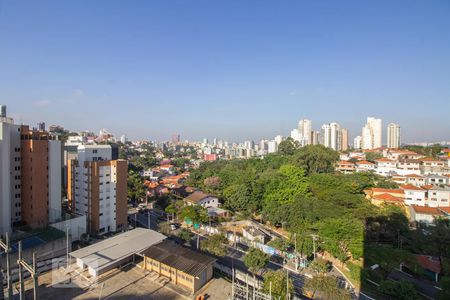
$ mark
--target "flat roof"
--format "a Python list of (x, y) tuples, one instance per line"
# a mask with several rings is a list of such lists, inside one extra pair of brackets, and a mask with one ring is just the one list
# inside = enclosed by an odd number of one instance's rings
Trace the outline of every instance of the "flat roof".
[(167, 237), (153, 230), (141, 228), (136, 228), (94, 244), (69, 253), (73, 257), (82, 260), (84, 264), (98, 271), (109, 267), (115, 263), (142, 251), (164, 240)]
[(207, 255), (201, 253), (182, 246), (168, 240), (163, 241), (150, 247), (142, 252), (145, 256), (155, 260), (178, 270), (195, 277), (199, 276), (204, 269), (210, 264), (217, 260), (216, 259)]

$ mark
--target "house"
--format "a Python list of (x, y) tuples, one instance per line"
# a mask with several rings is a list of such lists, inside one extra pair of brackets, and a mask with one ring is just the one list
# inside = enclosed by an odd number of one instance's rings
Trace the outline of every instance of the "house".
[(213, 276), (213, 266), (216, 259), (201, 253), (179, 245), (172, 241), (165, 240), (150, 247), (142, 252), (143, 257), (143, 261), (139, 266), (144, 269), (165, 277), (175, 284), (181, 286), (194, 293), (204, 286)]
[(400, 175), (414, 174), (419, 175), (421, 174), (420, 167), (420, 161), (415, 159), (400, 159), (399, 161), (398, 159), (396, 173)]
[(384, 154), (385, 157), (393, 160), (406, 159), (418, 159), (424, 156), (422, 155), (417, 153), (409, 150), (393, 149), (388, 149)]
[(404, 198), (400, 197), (393, 196), (392, 194), (384, 193), (382, 194), (377, 194), (375, 195), (370, 199), (372, 204), (376, 205), (377, 206), (381, 206), (384, 204), (390, 204), (400, 206), (404, 206), (405, 204)]
[(449, 177), (445, 175), (432, 174), (428, 174), (427, 176), (426, 174), (426, 180), (427, 184), (434, 185), (446, 185), (450, 184), (450, 177)]
[(409, 208), (410, 216), (410, 220), (411, 222), (420, 223), (428, 226), (433, 224), (436, 218), (445, 216), (445, 215), (442, 211), (435, 207), (429, 207), (414, 205), (410, 205)]
[(382, 158), (375, 160), (376, 166), (376, 173), (380, 175), (387, 176), (391, 175), (392, 174), (396, 174), (396, 167), (397, 161), (386, 158)]
[(356, 168), (356, 166), (353, 162), (342, 160), (336, 163), (336, 170), (345, 174), (347, 174), (355, 172)]
[(423, 185), (427, 184), (427, 180), (426, 177), (423, 176), (418, 174), (409, 174), (405, 175), (406, 178), (405, 183), (419, 187), (423, 186)]
[(395, 189), (377, 188), (372, 188), (364, 190), (367, 199), (371, 199), (374, 196), (382, 194), (389, 194), (396, 197), (403, 198), (404, 198), (404, 191), (400, 189)]
[(428, 189), (428, 205), (432, 207), (446, 207), (450, 206), (450, 186), (446, 185), (444, 186), (433, 186)]
[(434, 158), (423, 158), (419, 160), (421, 161), (421, 163), (420, 167), (422, 174), (442, 174), (440, 175), (447, 173), (448, 169), (447, 162), (443, 160), (441, 160)]
[(360, 161), (358, 161), (355, 163), (356, 167), (356, 172), (373, 171), (374, 171), (375, 167), (375, 164), (371, 162), (364, 160)]
[(205, 208), (212, 207), (219, 207), (219, 202), (218, 198), (202, 192), (203, 191), (196, 191), (189, 195), (188, 197), (184, 198), (184, 202), (188, 205), (199, 205)]
[(403, 185), (407, 183), (406, 178), (406, 176), (402, 175), (393, 175), (390, 177), (391, 181), (392, 181), (398, 184), (399, 185)]
[(253, 243), (258, 243), (265, 244), (268, 238), (268, 236), (260, 230), (256, 228), (253, 226), (247, 226), (242, 229), (243, 233), (243, 237)]
[(425, 275), (436, 282), (438, 282), (440, 274), (442, 274), (441, 259), (440, 261), (439, 257), (424, 255), (414, 255), (416, 259), (417, 262), (424, 271), (424, 275)]
[(408, 205), (414, 205), (425, 206), (426, 204), (427, 197), (426, 196), (427, 191), (423, 188), (408, 184), (407, 185), (403, 185), (399, 187), (404, 191), (404, 195), (405, 203)]

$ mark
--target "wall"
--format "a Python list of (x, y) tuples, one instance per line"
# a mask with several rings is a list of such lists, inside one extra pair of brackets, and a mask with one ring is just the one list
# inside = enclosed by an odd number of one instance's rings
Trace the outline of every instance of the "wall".
[(72, 241), (76, 241), (80, 240), (81, 235), (87, 232), (86, 224), (86, 216), (82, 215), (84, 216), (78, 216), (71, 219), (52, 224), (50, 226), (65, 232), (68, 227), (69, 229), (69, 233), (72, 239)]
[(49, 180), (48, 178), (49, 190), (49, 219), (50, 223), (57, 222), (61, 220), (61, 207), (62, 203), (61, 198), (62, 198), (61, 189), (61, 142), (56, 140), (49, 140), (48, 143), (48, 168), (49, 168), (48, 172)]

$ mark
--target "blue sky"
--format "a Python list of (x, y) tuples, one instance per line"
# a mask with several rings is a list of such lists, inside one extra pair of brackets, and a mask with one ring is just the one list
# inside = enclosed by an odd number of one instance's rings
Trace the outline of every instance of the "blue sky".
[(200, 0), (122, 1), (0, 1), (0, 103), (7, 104), (9, 113), (19, 122), (33, 124), (43, 120), (48, 124), (59, 124), (74, 130), (98, 130), (104, 127), (118, 135), (125, 134), (133, 138), (166, 140), (175, 132), (181, 133), (183, 139), (222, 138), (232, 140), (257, 139), (281, 134), (287, 135), (300, 118), (311, 118), (316, 129), (326, 122), (337, 122), (348, 128), (352, 137), (358, 135), (367, 115), (383, 118), (383, 127), (393, 120), (401, 125), (404, 142), (450, 140), (450, 1), (229, 1)]

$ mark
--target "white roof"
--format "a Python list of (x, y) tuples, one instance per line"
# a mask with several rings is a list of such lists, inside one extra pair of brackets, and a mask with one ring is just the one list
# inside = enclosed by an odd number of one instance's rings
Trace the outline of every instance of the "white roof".
[(84, 264), (98, 271), (108, 267), (120, 261), (144, 250), (164, 240), (167, 237), (153, 230), (141, 228), (137, 228), (118, 235), (70, 253), (71, 256), (82, 260)]

